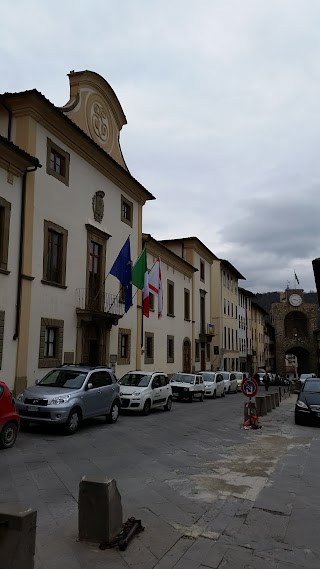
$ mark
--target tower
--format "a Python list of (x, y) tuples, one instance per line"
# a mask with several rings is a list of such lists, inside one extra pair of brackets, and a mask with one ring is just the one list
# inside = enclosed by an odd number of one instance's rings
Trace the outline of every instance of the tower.
[(316, 332), (318, 327), (318, 305), (304, 302), (304, 289), (288, 289), (280, 294), (280, 301), (271, 305), (271, 313), (272, 323), (275, 329), (276, 359), (276, 369), (278, 373), (285, 377), (286, 370), (285, 361), (286, 357), (290, 354), (296, 355), (298, 362), (298, 374), (311, 372), (318, 373), (317, 342)]

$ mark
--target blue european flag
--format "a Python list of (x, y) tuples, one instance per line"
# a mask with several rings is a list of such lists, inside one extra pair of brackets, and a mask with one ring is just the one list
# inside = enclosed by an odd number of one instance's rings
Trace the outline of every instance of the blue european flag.
[(110, 273), (118, 279), (125, 290), (125, 313), (129, 310), (132, 305), (132, 291), (131, 278), (132, 280), (131, 271), (132, 267), (131, 266), (130, 238), (130, 237), (129, 236), (119, 253), (113, 265), (110, 270)]

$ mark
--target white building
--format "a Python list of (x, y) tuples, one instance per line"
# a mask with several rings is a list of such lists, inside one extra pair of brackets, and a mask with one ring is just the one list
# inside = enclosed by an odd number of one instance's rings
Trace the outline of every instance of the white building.
[(170, 375), (177, 371), (190, 372), (192, 368), (194, 357), (192, 345), (193, 326), (192, 322), (193, 304), (193, 278), (197, 271), (193, 266), (149, 235), (144, 234), (143, 242), (147, 252), (148, 268), (150, 270), (157, 258), (161, 257), (161, 264), (163, 295), (163, 311), (162, 318), (158, 319), (157, 296), (150, 293), (150, 303), (151, 309), (149, 318), (143, 318), (143, 328), (144, 332), (143, 343), (143, 356), (141, 364), (145, 370), (163, 370)]
[(193, 274), (192, 293), (192, 345), (194, 352), (194, 358), (192, 364), (192, 369), (196, 371), (211, 370), (213, 356), (211, 347), (211, 343), (214, 332), (214, 328), (212, 323), (211, 304), (210, 298), (212, 289), (212, 277), (211, 270), (213, 259), (216, 259), (215, 255), (196, 237), (186, 237), (188, 238), (161, 240), (161, 243), (198, 270)]
[[(57, 108), (36, 90), (5, 94), (0, 100), (0, 134), (10, 139), (29, 154), (38, 158), (43, 168), (27, 176), (25, 194), (23, 261), (19, 277), (21, 281), (19, 321), (16, 352), (4, 344), (3, 360), (12, 375), (5, 380), (18, 391), (45, 374), (46, 370), (64, 362), (100, 364), (115, 363), (118, 375), (140, 364), (139, 323), (137, 316), (137, 297), (128, 313), (124, 316), (124, 306), (119, 300), (119, 281), (108, 273), (126, 239), (130, 236), (132, 261), (138, 258), (142, 244), (142, 207), (146, 201), (154, 198), (129, 172), (122, 156), (119, 141), (120, 131), (126, 120), (119, 101), (108, 83), (97, 74), (86, 71), (79, 73), (70, 73), (70, 100), (65, 107)], [(12, 235), (12, 251), (17, 249), (18, 235)], [(13, 324), (5, 321), (5, 330), (11, 334)], [(10, 313), (14, 311), (15, 299), (10, 296)], [(13, 275), (0, 275), (2, 280), (13, 280)], [(20, 206), (18, 201), (14, 213), (18, 220)]]

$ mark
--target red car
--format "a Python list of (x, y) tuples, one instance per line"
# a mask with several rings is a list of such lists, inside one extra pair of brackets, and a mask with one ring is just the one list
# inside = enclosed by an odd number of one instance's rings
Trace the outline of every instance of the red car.
[(8, 387), (4, 382), (0, 381), (0, 448), (10, 448), (15, 442), (19, 430), (20, 424), (20, 418), (16, 411), (14, 403), (12, 397), (11, 393)]

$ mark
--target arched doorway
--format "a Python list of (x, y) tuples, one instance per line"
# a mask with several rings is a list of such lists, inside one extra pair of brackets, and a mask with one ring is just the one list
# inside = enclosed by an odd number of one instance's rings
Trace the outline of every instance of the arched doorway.
[(299, 377), (301, 373), (305, 373), (314, 372), (311, 368), (310, 359), (310, 352), (305, 348), (295, 346), (288, 349), (285, 354), (285, 364), (286, 374), (288, 379), (293, 379)]
[(185, 338), (183, 342), (183, 372), (186, 373), (190, 373), (191, 371), (191, 343), (189, 338)]

